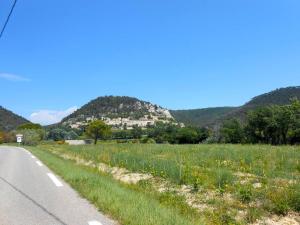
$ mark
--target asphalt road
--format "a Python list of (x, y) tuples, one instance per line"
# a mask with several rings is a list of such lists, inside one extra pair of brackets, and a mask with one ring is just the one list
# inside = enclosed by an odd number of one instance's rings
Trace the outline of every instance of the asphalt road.
[(111, 225), (115, 223), (97, 211), (95, 207), (82, 198), (67, 184), (60, 178), (51, 171), (29, 152), (23, 148), (11, 147), (0, 147), (0, 225), (102, 225)]

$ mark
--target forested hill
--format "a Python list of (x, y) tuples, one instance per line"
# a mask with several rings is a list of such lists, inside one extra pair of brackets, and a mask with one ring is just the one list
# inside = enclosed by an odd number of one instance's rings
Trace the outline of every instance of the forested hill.
[(248, 112), (252, 110), (256, 109), (260, 107), (272, 105), (286, 105), (290, 103), (292, 98), (296, 98), (300, 99), (300, 87), (298, 86), (296, 87), (290, 87), (277, 89), (273, 91), (254, 97), (254, 98), (242, 106), (234, 110), (223, 116), (224, 117), (220, 120), (215, 122), (220, 123), (227, 119), (236, 118), (242, 121), (244, 121)]
[(99, 97), (91, 101), (67, 117), (63, 119), (62, 124), (65, 125), (70, 126), (74, 128), (78, 128), (86, 124), (90, 121), (94, 119), (102, 119), (108, 124), (114, 126), (112, 127), (121, 128), (124, 126), (131, 127), (135, 125), (145, 127), (149, 124), (153, 124), (157, 121), (173, 121), (174, 119), (168, 110), (154, 104), (134, 98), (125, 96), (105, 96), (103, 97)]
[(300, 99), (300, 86), (296, 86), (298, 87), (290, 87), (277, 89), (268, 93), (263, 94), (255, 97), (250, 101), (243, 106), (253, 107), (269, 105), (273, 104), (278, 105), (285, 105), (290, 103), (290, 99), (295, 98), (295, 97), (299, 99)]
[(270, 105), (284, 105), (289, 104), (292, 98), (296, 98), (300, 99), (300, 86), (293, 87), (281, 88), (255, 97), (245, 104), (239, 107), (222, 107), (201, 109), (187, 110), (175, 110), (171, 111), (172, 114), (178, 122), (188, 123), (188, 125), (201, 126), (208, 126), (212, 127), (217, 125), (217, 127), (225, 121), (232, 118), (236, 118), (243, 121), (249, 111), (255, 109), (259, 107)]
[(204, 127), (212, 125), (219, 119), (220, 119), (225, 115), (230, 112), (237, 108), (233, 107), (216, 107), (214, 108), (195, 109), (187, 110), (172, 110), (170, 111), (173, 116), (177, 121), (186, 124), (184, 125), (188, 125), (200, 127)]
[(1, 106), (0, 107), (0, 132), (1, 130), (6, 131), (10, 131), (15, 129), (19, 126), (26, 123), (30, 123), (29, 121), (22, 117), (17, 115), (10, 111), (6, 109)]

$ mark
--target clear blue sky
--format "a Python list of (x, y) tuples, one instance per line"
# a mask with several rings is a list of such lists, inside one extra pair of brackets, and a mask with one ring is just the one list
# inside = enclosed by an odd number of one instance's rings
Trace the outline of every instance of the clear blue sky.
[[(97, 96), (108, 95), (121, 95), (134, 96), (173, 109), (199, 108), (217, 106), (236, 106), (244, 103), (254, 96), (280, 87), (300, 85), (300, 1), (296, 0), (132, 0), (106, 0), (96, 1), (78, 0), (74, 1), (68, 0), (35, 0), (27, 1), (19, 0), (5, 33), (0, 42), (0, 94), (0, 104), (28, 118), (31, 113), (41, 110), (64, 110), (73, 106), (80, 106)], [(13, 0), (1, 0), (0, 5), (0, 23), (2, 26)]]

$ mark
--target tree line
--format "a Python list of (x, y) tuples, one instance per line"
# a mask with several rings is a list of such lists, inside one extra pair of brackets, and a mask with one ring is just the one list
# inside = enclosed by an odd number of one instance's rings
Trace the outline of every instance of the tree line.
[(240, 121), (236, 119), (231, 119), (226, 121), (221, 125), (220, 129), (214, 130), (207, 128), (201, 128), (189, 126), (183, 127), (174, 123), (168, 123), (158, 122), (153, 125), (149, 125), (146, 129), (136, 126), (129, 130), (125, 129), (121, 130), (114, 130), (99, 119), (92, 122), (87, 126), (80, 130), (67, 127), (55, 127), (45, 130), (41, 125), (32, 123), (21, 125), (16, 131), (8, 133), (0, 132), (0, 143), (5, 142), (14, 142), (16, 133), (22, 133), (24, 136), (24, 144), (30, 145), (34, 145), (43, 140), (63, 141), (73, 139), (82, 139), (89, 138), (93, 139), (95, 144), (99, 139), (104, 140), (116, 140), (121, 143), (123, 142), (158, 143), (183, 144), (216, 143), (231, 143), (235, 144), (240, 143), (256, 143), (277, 145), (296, 144), (300, 144), (300, 101), (294, 98), (289, 105), (275, 105), (263, 107), (257, 109), (249, 112), (245, 121)]
[(245, 124), (241, 122), (236, 119), (232, 119), (224, 122), (220, 130), (219, 142), (232, 143), (259, 143), (276, 145), (295, 144), (300, 144), (300, 103), (298, 99), (293, 99), (289, 105), (281, 105), (283, 106), (275, 105), (262, 107), (248, 113)]

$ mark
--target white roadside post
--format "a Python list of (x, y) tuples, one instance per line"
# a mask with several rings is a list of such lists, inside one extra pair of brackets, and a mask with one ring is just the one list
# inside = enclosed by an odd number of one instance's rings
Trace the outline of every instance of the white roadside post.
[(22, 144), (23, 138), (23, 134), (16, 134), (16, 140), (19, 145), (20, 145), (21, 142)]

